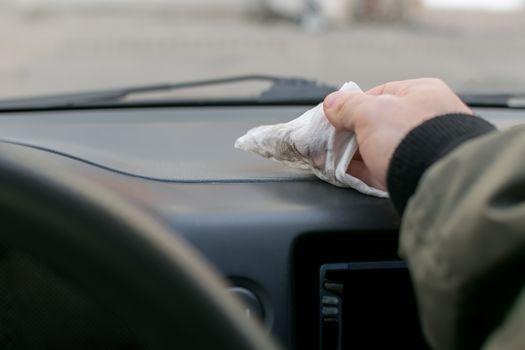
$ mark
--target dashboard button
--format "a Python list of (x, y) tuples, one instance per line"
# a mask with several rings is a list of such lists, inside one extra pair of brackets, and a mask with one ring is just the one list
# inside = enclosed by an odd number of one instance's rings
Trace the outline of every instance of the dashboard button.
[(264, 310), (262, 304), (257, 296), (253, 292), (246, 288), (235, 286), (227, 289), (227, 293), (229, 293), (239, 300), (240, 300), (243, 307), (244, 314), (247, 319), (255, 318), (262, 322), (264, 321)]
[(322, 296), (322, 297), (321, 301), (323, 305), (337, 305), (339, 304), (339, 300), (337, 297), (329, 296)]
[(323, 316), (337, 316), (339, 313), (339, 309), (336, 307), (322, 307), (321, 311)]

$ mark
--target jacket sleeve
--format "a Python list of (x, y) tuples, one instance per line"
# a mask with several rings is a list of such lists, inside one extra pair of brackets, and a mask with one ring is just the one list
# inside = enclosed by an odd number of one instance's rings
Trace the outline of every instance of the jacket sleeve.
[[(437, 141), (430, 136), (427, 142), (432, 147), (442, 148), (430, 163), (420, 167), (416, 180), (390, 177), (407, 175), (399, 171), (389, 169), (389, 190), (393, 187), (393, 201), (400, 210), (405, 210), (402, 221), (400, 240), (400, 254), (407, 260), (415, 289), (424, 332), (431, 346), (436, 349), (478, 349), (484, 347), (493, 349), (525, 348), (525, 127), (519, 127), (503, 132), (490, 132), (489, 127), (472, 126), (478, 131), (468, 131), (468, 127), (453, 140)], [(397, 159), (408, 136), (395, 151), (390, 167), (395, 167)], [(402, 186), (413, 186), (415, 191), (405, 190)], [(421, 146), (418, 152), (433, 152)], [(411, 158), (418, 158), (415, 149)], [(411, 156), (405, 149), (404, 158)]]

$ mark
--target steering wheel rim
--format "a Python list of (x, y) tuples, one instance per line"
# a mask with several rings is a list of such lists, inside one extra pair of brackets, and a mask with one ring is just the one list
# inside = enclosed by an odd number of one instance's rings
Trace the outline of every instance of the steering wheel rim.
[(0, 232), (1, 243), (22, 250), (42, 262), (79, 283), (107, 305), (111, 305), (114, 312), (125, 319), (147, 349), (183, 348), (204, 349), (277, 349), (277, 346), (261, 327), (245, 319), (236, 300), (224, 293), (225, 285), (196, 252), (153, 215), (132, 205), (100, 185), (88, 180), (52, 157), (43, 157), (42, 152), (0, 141), (0, 211), (4, 228)]

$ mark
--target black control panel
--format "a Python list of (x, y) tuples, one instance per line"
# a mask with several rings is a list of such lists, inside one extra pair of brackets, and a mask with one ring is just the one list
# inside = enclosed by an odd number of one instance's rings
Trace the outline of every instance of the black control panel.
[(421, 333), (415, 300), (407, 268), (403, 261), (367, 261), (344, 263), (324, 264), (320, 267), (319, 320), (319, 328), (320, 336), (319, 349), (324, 350), (370, 349), (383, 348), (416, 349), (424, 349), (428, 348)]

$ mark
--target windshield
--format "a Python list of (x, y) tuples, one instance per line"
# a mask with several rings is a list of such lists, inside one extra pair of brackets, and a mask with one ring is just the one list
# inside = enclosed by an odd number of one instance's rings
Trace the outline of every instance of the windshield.
[[(525, 93), (525, 0), (476, 1), (472, 0), (330, 0), (69, 0), (0, 0), (0, 39), (2, 46), (0, 61), (0, 99), (173, 82), (199, 80), (248, 74), (264, 74), (312, 79), (336, 86), (353, 79), (365, 90), (386, 81), (428, 76), (443, 78), (459, 93)], [(247, 95), (256, 94), (266, 82), (255, 82), (173, 92), (176, 96)]]

